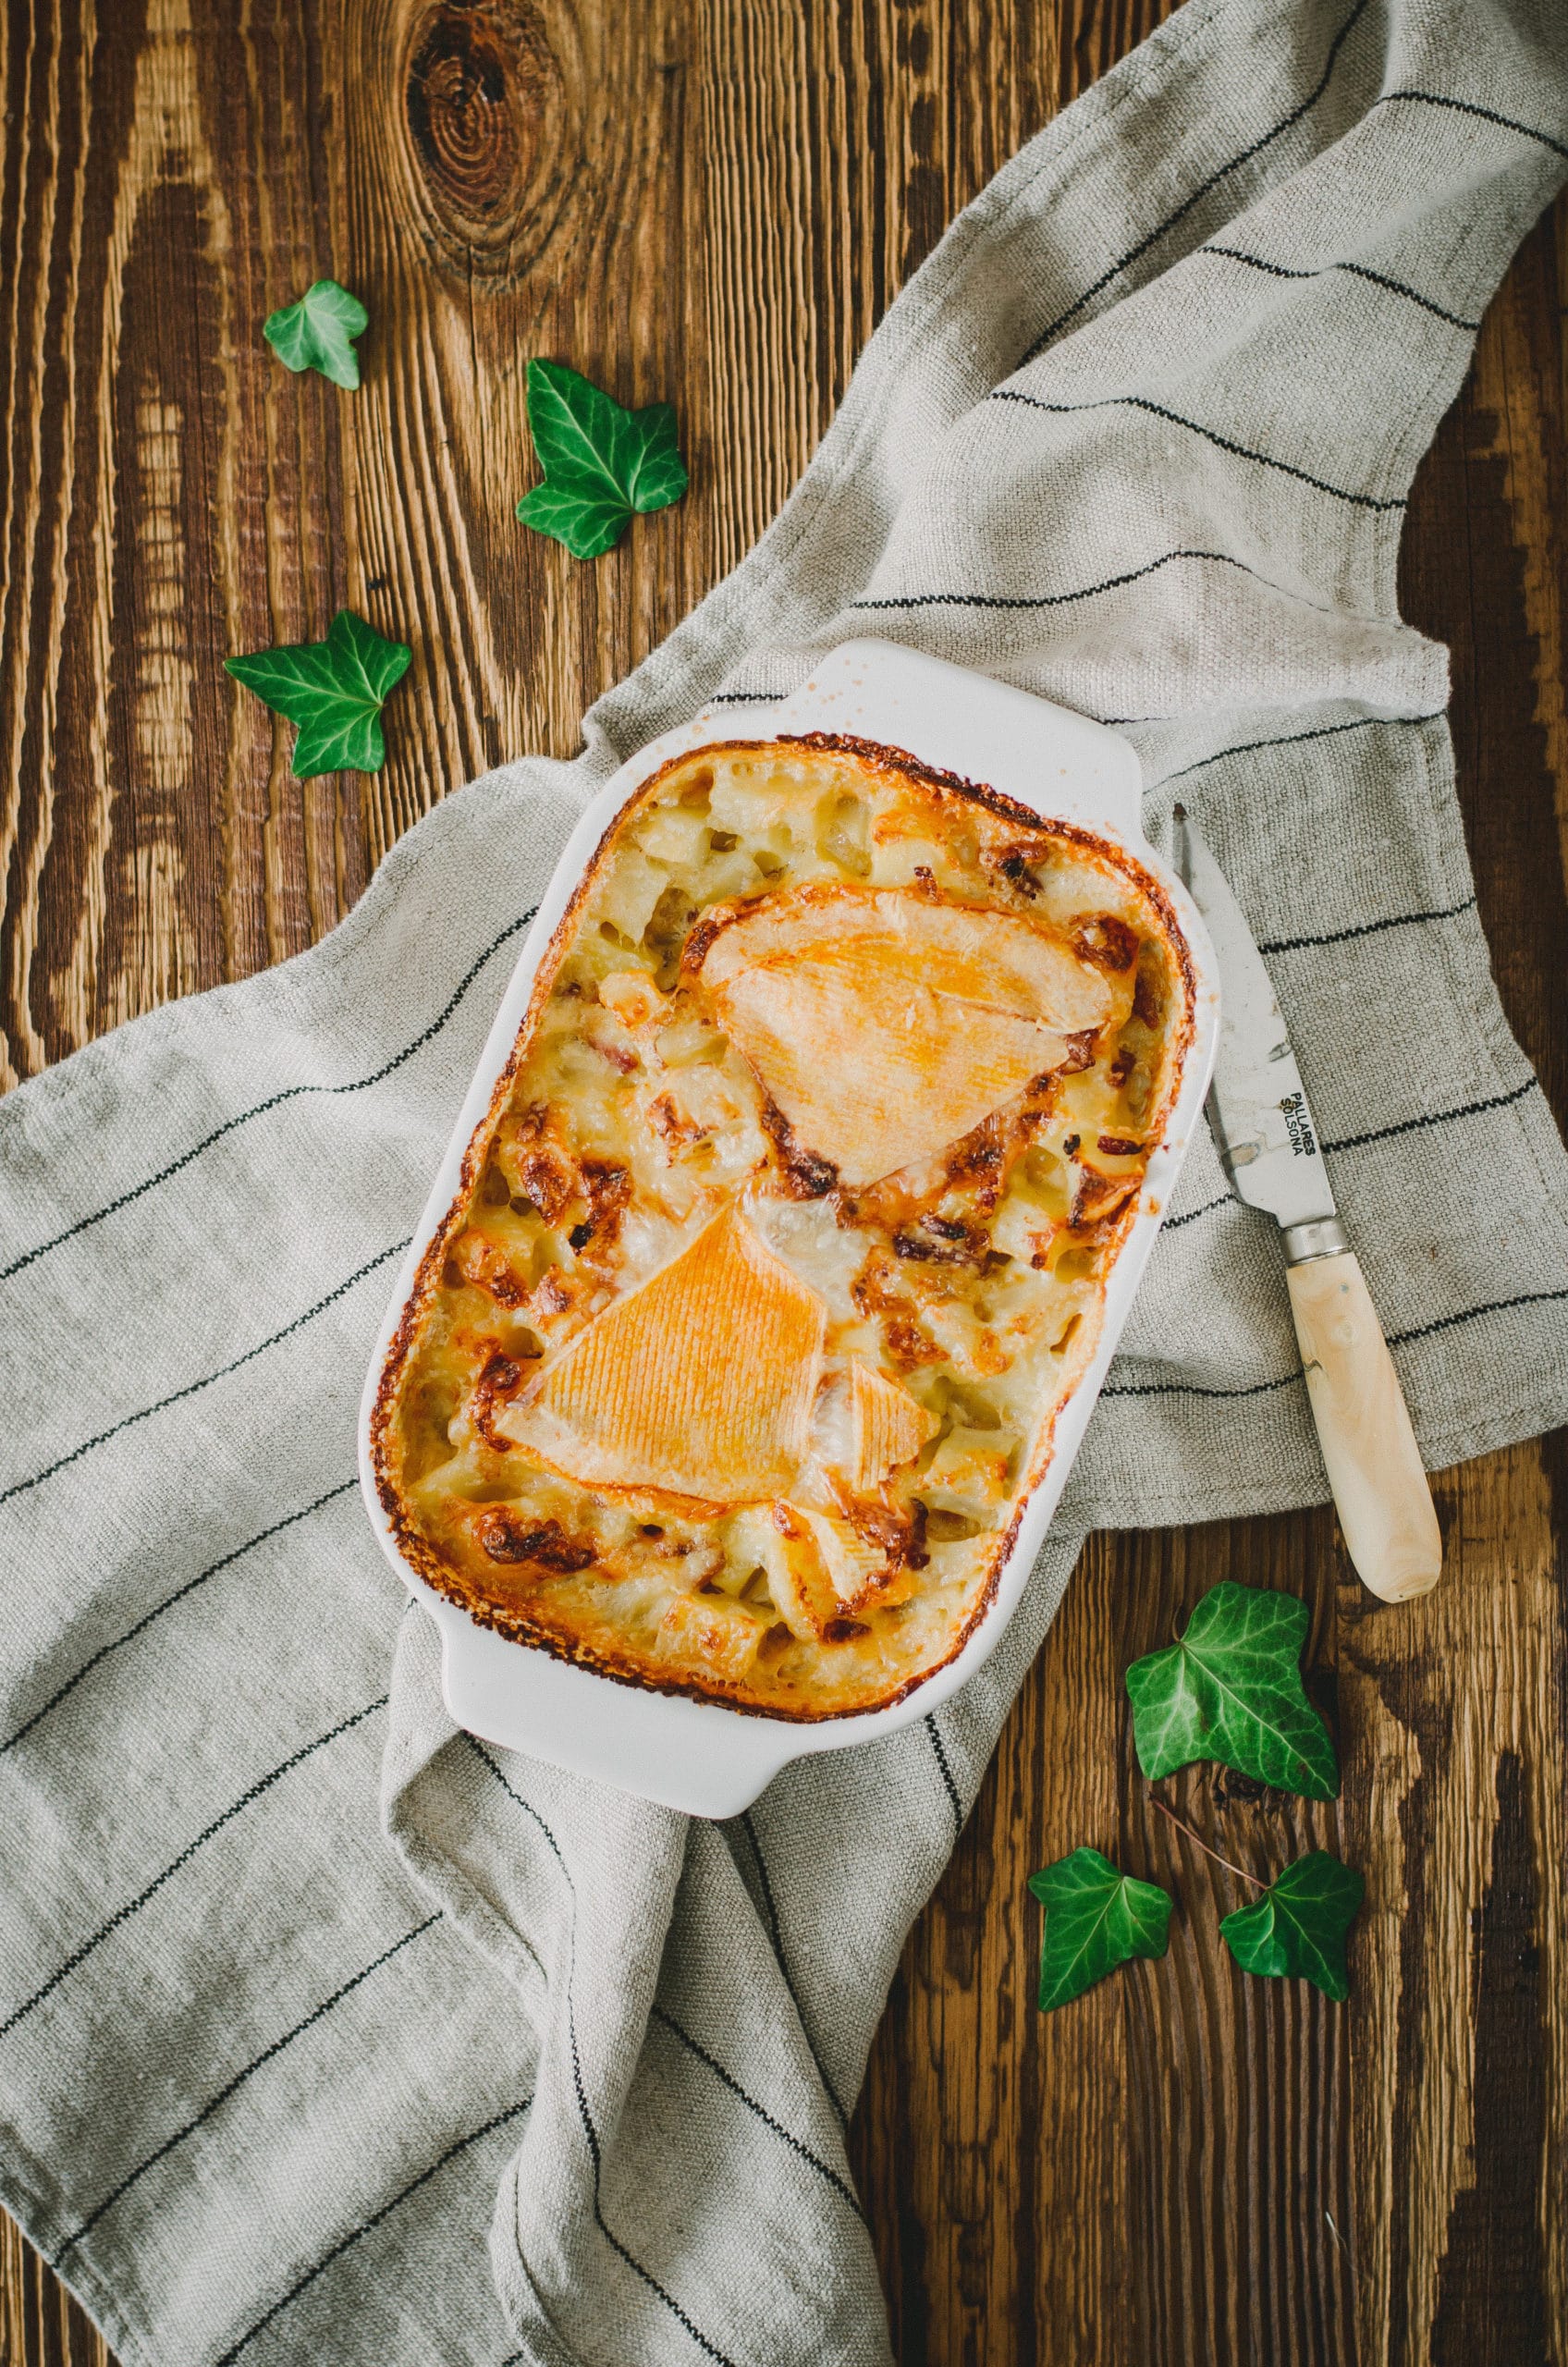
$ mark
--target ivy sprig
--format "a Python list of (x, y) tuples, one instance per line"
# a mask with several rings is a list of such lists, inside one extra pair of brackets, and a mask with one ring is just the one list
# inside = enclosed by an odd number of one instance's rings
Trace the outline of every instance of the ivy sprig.
[(561, 542), (573, 556), (585, 560), (601, 555), (618, 542), (634, 513), (655, 511), (681, 498), (688, 487), (688, 474), (678, 448), (675, 411), (664, 402), (631, 411), (571, 368), (545, 360), (530, 359), (526, 374), (528, 419), (545, 479), (520, 500), (516, 514), (523, 522)]
[[(1151, 1782), (1199, 1760), (1218, 1762), (1265, 1784), (1311, 1798), (1332, 1798), (1339, 1789), (1338, 1763), (1329, 1728), (1304, 1691), (1300, 1662), (1310, 1623), (1306, 1603), (1287, 1593), (1225, 1581), (1207, 1590), (1174, 1644), (1133, 1662), (1125, 1676), (1139, 1765)], [(1316, 1849), (1291, 1862), (1269, 1883), (1233, 1865), (1152, 1792), (1152, 1804), (1208, 1855), (1261, 1895), (1221, 1919), (1220, 1933), (1239, 1968), (1260, 1977), (1305, 1979), (1337, 2002), (1348, 1997), (1345, 1934), (1365, 1896), (1365, 1879), (1329, 1850)], [(1166, 1954), (1172, 1900), (1160, 1886), (1122, 1875), (1099, 1851), (1083, 1846), (1030, 1878), (1029, 1888), (1046, 1906), (1038, 2003), (1046, 2011), (1068, 2002), (1133, 1956)]]
[(1123, 1874), (1100, 1852), (1091, 1847), (1081, 1847), (1029, 1878), (1028, 1888), (1046, 1907), (1038, 1997), (1041, 2010), (1049, 2010), (1079, 1995), (1133, 1956), (1158, 1958), (1167, 1954), (1172, 1901), (1161, 1887)]
[(1349, 1996), (1344, 1937), (1365, 1895), (1365, 1879), (1330, 1851), (1317, 1849), (1292, 1862), (1270, 1883), (1239, 1867), (1209, 1845), (1164, 1802), (1151, 1794), (1152, 1804), (1207, 1856), (1262, 1895), (1221, 1919), (1219, 1932), (1236, 1962), (1246, 1971), (1268, 1977), (1304, 1977), (1340, 2003)]
[(1335, 2001), (1343, 2002), (1349, 1995), (1345, 1939), (1349, 1927), (1366, 1894), (1364, 1877), (1329, 1851), (1317, 1849), (1289, 1864), (1254, 1902), (1224, 1917), (1219, 1931), (1236, 1963), (1256, 1976), (1305, 1978)]
[(1224, 1581), (1208, 1589), (1194, 1608), (1183, 1633), (1171, 1646), (1133, 1662), (1124, 1677), (1133, 1712), (1134, 1744), (1144, 1774), (1153, 1781), (1198, 1760), (1214, 1760), (1268, 1785), (1320, 1799), (1333, 1798), (1340, 1788), (1337, 1759), (1328, 1727), (1305, 1693), (1299, 1664), (1311, 1620), (1306, 1603), (1291, 1594)]
[(345, 390), (357, 390), (361, 380), (353, 340), (368, 327), (369, 313), (358, 299), (334, 280), (325, 277), (314, 283), (297, 302), (276, 310), (263, 324), (263, 336), (284, 365), (297, 374), (312, 368)]
[(350, 609), (337, 613), (323, 642), (280, 646), (226, 660), (226, 669), (255, 693), (269, 708), (299, 725), (292, 760), (293, 775), (302, 779), (337, 769), (379, 770), (386, 755), (380, 717), (385, 699), (410, 665), (410, 646), (386, 639)]

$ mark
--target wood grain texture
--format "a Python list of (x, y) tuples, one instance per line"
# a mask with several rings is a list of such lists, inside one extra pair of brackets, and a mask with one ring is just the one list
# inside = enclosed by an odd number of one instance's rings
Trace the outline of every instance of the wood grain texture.
[[(830, 417), (867, 332), (951, 216), (1018, 144), (1151, 28), (1158, 0), (12, 0), (0, 24), (0, 1081), (12, 1082), (168, 996), (249, 973), (316, 939), (353, 903), (379, 853), (453, 784), (522, 747), (570, 752), (583, 705), (656, 643), (766, 524)], [(1568, 1937), (1563, 1901), (1568, 1745), (1568, 1443), (1528, 1444), (1439, 1478), (1448, 1575), (1427, 1602), (1375, 1606), (1353, 1581), (1328, 1514), (1095, 1541), (1013, 1715), (956, 1858), (905, 1952), (852, 2135), (903, 2367), (1568, 2367)], [(1419, 478), (1403, 554), (1405, 612), (1454, 649), (1456, 742), (1481, 904), (1508, 1012), (1562, 1117), (1568, 1110), (1568, 438), (1564, 432), (1568, 207), (1529, 239), (1484, 328), (1474, 372)], [(1292, 1587), (1314, 1607), (1310, 1682), (1339, 1735), (1343, 1799), (1312, 1807), (1200, 1770), (1160, 1791), (1237, 1865), (1263, 1870), (1306, 1846), (1335, 1846), (1367, 1873), (1348, 2006), (1232, 1971), (1213, 1928), (1243, 1890), (1153, 1812), (1133, 1762), (1120, 1673), (1222, 1576)], [(571, 361), (629, 400), (678, 402), (694, 489), (589, 568), (515, 524), (512, 504), (533, 480), (522, 380), (531, 352)], [(231, 652), (317, 635), (344, 601), (415, 646), (379, 778), (295, 782), (282, 729), (221, 672)], [(1026, 1875), (1083, 1841), (1179, 1891), (1171, 1949), (1047, 2018), (1032, 2005), (1039, 1923)], [(258, 341), (261, 320), (323, 272), (352, 285), (372, 309), (358, 396), (283, 374)], [(7, 2224), (0, 2231), (0, 2367), (104, 2361), (104, 2346)]]

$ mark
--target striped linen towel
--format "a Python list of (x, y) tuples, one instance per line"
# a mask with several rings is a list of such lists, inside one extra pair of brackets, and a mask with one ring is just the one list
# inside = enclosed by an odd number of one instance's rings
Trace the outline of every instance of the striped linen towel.
[(1156, 836), (1180, 793), (1222, 855), (1275, 968), (1312, 1097), (1429, 1460), (1445, 1464), (1568, 1417), (1568, 1162), (1493, 993), (1453, 794), (1444, 654), (1399, 621), (1394, 564), (1412, 469), (1460, 383), (1487, 297), (1568, 164), (1568, 12), (1550, 0), (1192, 0), (1168, 26), (1023, 151), (955, 225), (878, 329), (816, 460), (757, 551), (587, 723), (584, 756), (492, 773), (412, 831), (333, 938), (274, 975), (149, 1016), (18, 1091), (1, 1109), (4, 1620), (0, 1647), (0, 2169), (6, 2200), (134, 2367), (298, 2361), (753, 2367), (886, 2359), (886, 2325), (842, 2135), (904, 1932), (939, 1872), (1086, 1527), (1301, 1505), (1326, 1494), (1273, 1246), (1199, 1141), (1035, 1584), (1001, 1650), (961, 1698), (890, 1741), (801, 1764), (728, 1827), (686, 1821), (458, 1735), (441, 1709), (433, 1631), (381, 1560), (354, 1492), (355, 1398), (383, 1300), (523, 927), (573, 816), (619, 759), (704, 700), (783, 693), (834, 641), (875, 629), (1121, 722), (1142, 752)]

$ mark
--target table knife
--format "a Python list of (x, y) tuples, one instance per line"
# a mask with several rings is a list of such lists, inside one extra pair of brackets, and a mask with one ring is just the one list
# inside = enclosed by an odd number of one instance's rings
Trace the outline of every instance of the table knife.
[(1191, 816), (1176, 807), (1176, 862), (1217, 948), (1222, 1014), (1207, 1115), (1223, 1168), (1239, 1199), (1275, 1217), (1280, 1227), (1292, 1310), (1322, 1453), (1349, 1556), (1368, 1590), (1387, 1600), (1402, 1600), (1429, 1591), (1440, 1575), (1441, 1543), (1431, 1495), (1400, 1383), (1365, 1280), (1340, 1219), (1291, 1043), (1267, 969), (1235, 897)]

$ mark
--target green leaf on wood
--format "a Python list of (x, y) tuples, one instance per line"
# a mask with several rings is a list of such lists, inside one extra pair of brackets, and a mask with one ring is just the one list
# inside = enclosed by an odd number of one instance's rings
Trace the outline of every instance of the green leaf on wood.
[(351, 341), (368, 326), (369, 313), (357, 298), (330, 278), (315, 282), (297, 302), (274, 312), (263, 325), (263, 336), (286, 366), (296, 373), (312, 368), (339, 386), (352, 390), (361, 385), (359, 363)]
[(1260, 1976), (1305, 1978), (1338, 2002), (1349, 1996), (1344, 1936), (1364, 1897), (1365, 1879), (1329, 1851), (1316, 1850), (1288, 1866), (1260, 1899), (1224, 1917), (1219, 1928), (1235, 1960), (1243, 1969)]
[(1078, 1996), (1131, 1956), (1161, 1957), (1167, 1951), (1172, 1900), (1160, 1887), (1122, 1874), (1096, 1849), (1081, 1847), (1029, 1879), (1028, 1888), (1046, 1907), (1038, 2000), (1041, 2010), (1049, 2010)]
[(1133, 1662), (1126, 1674), (1137, 1754), (1145, 1775), (1153, 1781), (1197, 1760), (1214, 1760), (1260, 1782), (1319, 1799), (1336, 1796), (1339, 1781), (1336, 1755), (1328, 1729), (1304, 1691), (1299, 1664), (1310, 1621), (1306, 1604), (1292, 1595), (1226, 1581), (1209, 1589), (1196, 1605), (1179, 1642)]
[(516, 513), (522, 521), (561, 542), (579, 559), (599, 556), (617, 543), (634, 512), (654, 511), (676, 501), (687, 491), (689, 479), (678, 448), (675, 412), (667, 403), (631, 411), (569, 367), (532, 358), (527, 364), (527, 403), (530, 424), (545, 481), (520, 500)]
[(386, 639), (347, 608), (334, 618), (324, 642), (279, 647), (225, 661), (228, 672), (255, 692), (267, 706), (299, 725), (291, 768), (300, 779), (340, 769), (379, 771), (386, 755), (380, 717), (385, 699), (410, 665), (410, 648)]

